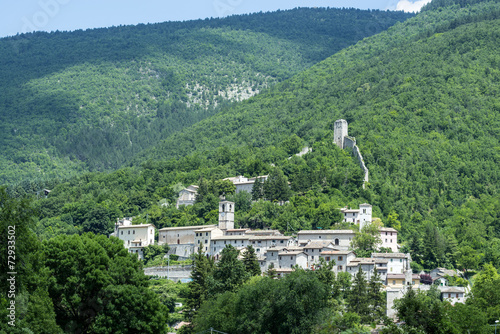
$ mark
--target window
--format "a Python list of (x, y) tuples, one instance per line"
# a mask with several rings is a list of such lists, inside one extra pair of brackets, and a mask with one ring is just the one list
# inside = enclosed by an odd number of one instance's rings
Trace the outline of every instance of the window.
[(209, 243), (208, 242), (208, 240), (205, 240), (205, 244)]
[(130, 230), (129, 229), (128, 234), (130, 234)]
[(314, 256), (311, 256), (311, 259), (314, 260)]
[(272, 251), (271, 256), (274, 256), (274, 253)]
[(387, 242), (387, 240), (389, 239), (385, 239), (386, 244)]
[(459, 294), (457, 292), (456, 297), (457, 298), (459, 298)]
[(134, 233), (132, 234), (135, 234), (135, 230), (131, 231)]
[(258, 241), (258, 244), (262, 243), (260, 242), (262, 241)]
[(294, 260), (294, 258), (295, 257), (291, 256), (291, 260)]
[(392, 239), (390, 239), (391, 244), (392, 243)]
[(284, 243), (283, 239), (282, 241), (281, 239), (280, 243)]
[(121, 231), (121, 235), (123, 235), (123, 231)]
[(343, 259), (342, 255), (341, 257), (340, 255), (338, 258), (338, 261), (342, 261)]
[(394, 286), (396, 283), (396, 281), (394, 279), (392, 283)]
[(388, 232), (385, 232), (386, 237), (388, 234)]
[(325, 261), (326, 260), (328, 263), (330, 261), (330, 257), (326, 257)]
[(366, 214), (366, 209), (363, 209), (363, 213)]
[(163, 238), (165, 238), (165, 235), (163, 235)]
[(335, 239), (335, 245), (339, 245), (339, 239)]
[(448, 293), (448, 298), (451, 298), (451, 293)]
[(319, 236), (319, 239), (321, 239), (321, 236)]
[(279, 260), (281, 260), (281, 256), (280, 255)]
[(412, 285), (415, 285), (415, 281), (413, 279), (412, 281)]
[(393, 259), (391, 259), (391, 262), (393, 262)]
[(150, 230), (150, 234), (154, 233), (153, 232), (153, 230)]
[(342, 265), (339, 265), (338, 268), (338, 270), (343, 270), (343, 269)]
[(206, 232), (206, 236), (208, 236), (208, 232)]
[(402, 261), (404, 260), (400, 259), (400, 263), (404, 262)]
[(214, 245), (216, 245), (216, 241), (213, 241)]
[(226, 241), (224, 241), (224, 244), (226, 244)]
[(258, 248), (255, 250), (258, 252), (260, 252), (260, 249)]
[(198, 237), (198, 233), (196, 233), (196, 237)]
[(207, 251), (207, 247), (205, 247), (205, 251)]

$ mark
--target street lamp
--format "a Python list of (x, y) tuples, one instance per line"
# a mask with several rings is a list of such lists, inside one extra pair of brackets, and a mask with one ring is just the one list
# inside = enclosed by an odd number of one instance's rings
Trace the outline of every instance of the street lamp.
[(167, 258), (167, 281), (169, 278), (169, 262), (170, 256), (171, 255), (167, 254), (163, 256), (165, 257), (163, 258)]
[(495, 334), (497, 333), (497, 327), (499, 324), (500, 320), (496, 320), (494, 325), (489, 325), (491, 326), (495, 326)]

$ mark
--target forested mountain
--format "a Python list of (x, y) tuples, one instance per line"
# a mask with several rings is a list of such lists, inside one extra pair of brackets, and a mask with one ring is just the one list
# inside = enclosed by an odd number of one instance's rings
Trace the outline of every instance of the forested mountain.
[(499, 187), (500, 183), (500, 43), (500, 6), (496, 1), (460, 2), (447, 7), (437, 6), (436, 10), (425, 10), (417, 16), (342, 51), (315, 66), (255, 97), (237, 105), (172, 136), (154, 149), (137, 157), (137, 163), (147, 158), (163, 159), (211, 149), (215, 147), (244, 145), (259, 147), (273, 145), (295, 133), (309, 144), (332, 133), (334, 120), (344, 118), (349, 122), (351, 135), (356, 137), (370, 173), (369, 200), (386, 217), (392, 212), (399, 214), (403, 231), (415, 260), (430, 265), (444, 265), (452, 256), (465, 258), (475, 250), (478, 259), (490, 261), (500, 255)]
[(398, 12), (366, 11), (354, 9), (303, 9), (233, 16), (227, 18), (96, 29), (83, 31), (24, 34), (0, 39), (0, 183), (13, 183), (28, 179), (34, 181), (69, 176), (89, 170), (107, 170), (116, 168), (142, 150), (155, 144), (168, 135), (215, 113), (229, 103), (245, 99), (293, 75), (365, 37), (379, 32), (413, 15)]

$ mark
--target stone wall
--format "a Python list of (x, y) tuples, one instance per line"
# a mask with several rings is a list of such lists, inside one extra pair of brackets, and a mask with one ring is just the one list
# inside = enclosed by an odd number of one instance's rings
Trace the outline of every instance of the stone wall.
[(348, 137), (348, 136), (344, 138), (344, 150), (347, 146), (353, 150), (353, 154), (358, 161), (358, 162), (364, 173), (364, 179), (363, 188), (365, 188), (365, 184), (370, 181), (369, 180), (369, 172), (365, 164), (359, 148), (356, 144), (356, 139), (353, 137)]

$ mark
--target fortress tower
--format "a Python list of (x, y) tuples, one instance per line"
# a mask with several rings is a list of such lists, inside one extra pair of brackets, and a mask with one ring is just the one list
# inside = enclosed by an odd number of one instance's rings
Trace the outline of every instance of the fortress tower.
[(344, 138), (348, 136), (348, 124), (346, 120), (342, 119), (335, 121), (334, 126), (334, 143), (339, 147), (344, 150)]
[(234, 202), (226, 201), (221, 201), (219, 204), (219, 223), (218, 225), (219, 229), (224, 231), (230, 229), (234, 229), (234, 212), (235, 204)]

